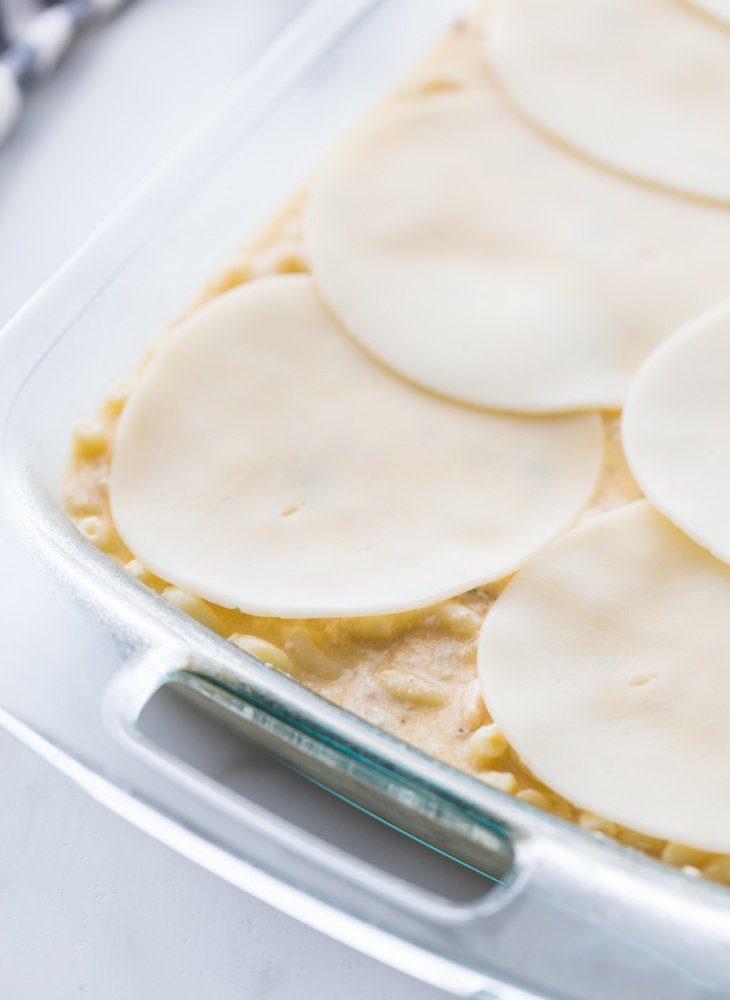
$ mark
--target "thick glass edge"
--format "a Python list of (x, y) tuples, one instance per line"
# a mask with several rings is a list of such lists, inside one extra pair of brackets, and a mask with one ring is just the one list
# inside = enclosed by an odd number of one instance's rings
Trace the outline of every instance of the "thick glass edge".
[[(75, 759), (0, 707), (0, 724), (4, 730), (86, 791), (92, 798), (155, 839), (216, 875), (306, 924), (417, 979), (462, 997), (484, 997), (485, 976), (402, 939), (395, 942), (390, 933), (360, 920), (239, 859), (233, 860), (228, 852), (193, 832)], [(516, 1000), (530, 1000), (534, 995), (515, 989), (509, 995)]]

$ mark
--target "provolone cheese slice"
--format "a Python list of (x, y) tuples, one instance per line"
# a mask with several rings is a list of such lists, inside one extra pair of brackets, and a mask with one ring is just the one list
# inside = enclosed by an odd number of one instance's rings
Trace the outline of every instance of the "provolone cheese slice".
[(419, 607), (507, 574), (568, 524), (591, 496), (602, 461), (603, 431), (597, 414), (554, 419), (529, 419), (486, 414), (424, 393), (378, 366), (345, 334), (322, 303), (309, 276), (288, 276), (261, 280), (229, 292), (194, 314), (160, 344), (126, 407), (119, 425), (111, 478), (111, 509), (122, 537), (136, 557), (160, 576), (205, 599), (252, 613), (290, 618), (383, 613)]
[(539, 779), (577, 805), (635, 830), (712, 852), (730, 852), (730, 663), (730, 569), (698, 546), (642, 500), (588, 522), (548, 547), (519, 572), (494, 605), (483, 626), (478, 649), (479, 676), (488, 708), (519, 755)]
[(445, 395), (477, 405), (521, 412), (552, 412), (621, 405), (632, 375), (655, 345), (678, 326), (726, 296), (730, 287), (730, 212), (650, 189), (598, 168), (540, 135), (492, 94), (441, 95), (395, 109), (364, 130), (326, 164), (314, 183), (306, 220), (315, 275), (331, 307), (357, 339), (381, 360), (410, 379)]
[(622, 439), (631, 471), (645, 493), (655, 506), (697, 542), (730, 564), (730, 304), (724, 304), (678, 332), (655, 351), (642, 367), (631, 389), (622, 421)]
[(679, 0), (498, 0), (487, 33), (489, 58), (510, 99), (538, 125), (604, 164), (648, 181), (704, 198), (730, 202), (730, 32)]
[(723, 22), (730, 24), (730, 0), (688, 0), (692, 5)]

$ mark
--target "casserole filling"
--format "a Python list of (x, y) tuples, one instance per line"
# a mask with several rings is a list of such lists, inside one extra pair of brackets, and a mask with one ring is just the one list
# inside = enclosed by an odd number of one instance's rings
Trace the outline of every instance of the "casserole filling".
[[(724, 566), (659, 517), (646, 501), (609, 513), (643, 496), (623, 457), (619, 409), (642, 363), (675, 329), (730, 293), (730, 217), (725, 206), (649, 186), (646, 178), (696, 194), (696, 173), (685, 184), (650, 175), (652, 160), (614, 162), (589, 148), (521, 105), (522, 28), (524, 2), (505, 0), (463, 23), (385, 108), (324, 165), (311, 186), (158, 343), (135, 375), (113, 384), (97, 416), (77, 423), (65, 492), (68, 511), (84, 535), (144, 583), (235, 644), (359, 715), (509, 794), (693, 872), (730, 882), (730, 833), (710, 818), (719, 772), (708, 767), (697, 792), (704, 825), (682, 823), (688, 807), (666, 790), (691, 786), (692, 768), (724, 764), (721, 742), (698, 737), (689, 765), (681, 715), (672, 724), (663, 708), (683, 700), (649, 631), (654, 660), (639, 669), (644, 647), (606, 625), (626, 603), (670, 645), (675, 619), (662, 601), (662, 618), (636, 598), (688, 559), (701, 597), (726, 602)], [(631, 464), (652, 502), (674, 521), (672, 504), (663, 507), (638, 443)], [(583, 584), (565, 576), (563, 553), (577, 547)], [(616, 544), (629, 596), (605, 569)], [(636, 567), (631, 558), (656, 528), (655, 556)], [(730, 51), (730, 33), (691, 8), (681, 14), (722, 35)], [(723, 688), (708, 682), (690, 723)], [(595, 706), (615, 704), (618, 684), (627, 709), (609, 718)], [(616, 668), (613, 643), (639, 651)], [(685, 668), (700, 654), (691, 634), (682, 654)], [(626, 735), (662, 734), (635, 751)], [(593, 637), (574, 654), (570, 642), (585, 633)], [(560, 15), (568, 0), (541, 0)], [(623, 12), (621, 0), (602, 0), (601, 7)], [(569, 60), (559, 86), (574, 85)], [(580, 603), (589, 587), (598, 609)], [(669, 422), (669, 440), (683, 422)]]

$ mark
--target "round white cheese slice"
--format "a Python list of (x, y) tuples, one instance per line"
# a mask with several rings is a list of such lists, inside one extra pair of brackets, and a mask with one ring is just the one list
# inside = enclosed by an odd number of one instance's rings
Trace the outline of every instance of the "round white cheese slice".
[(585, 523), (541, 552), (511, 581), (486, 618), (478, 646), (479, 677), (488, 708), (516, 751), (540, 780), (577, 805), (632, 829), (711, 852), (730, 852), (730, 722), (730, 568), (698, 546), (642, 500)]
[(730, 302), (716, 308), (678, 332), (658, 348), (643, 365), (631, 388), (622, 422), (622, 439), (631, 471), (646, 495), (661, 512), (698, 543), (730, 564)]
[(332, 309), (364, 347), (406, 377), (444, 395), (484, 407), (532, 413), (620, 406), (633, 374), (653, 347), (682, 324), (726, 296), (730, 287), (730, 212), (635, 184), (578, 158), (532, 129), (493, 94), (439, 95), (395, 109), (371, 124), (326, 163), (314, 183), (307, 212), (307, 230), (315, 275)]
[(602, 462), (603, 430), (597, 413), (545, 420), (493, 415), (442, 400), (404, 382), (374, 362), (343, 331), (321, 301), (310, 276), (267, 278), (226, 293), (194, 314), (160, 343), (124, 411), (118, 429), (111, 478), (111, 510), (122, 537), (135, 556), (161, 577), (207, 600), (256, 614), (285, 617), (341, 616), (393, 612), (426, 605), (509, 573), (572, 521), (591, 496)]
[(606, 165), (683, 193), (729, 203), (730, 199), (730, 32), (679, 0), (497, 0), (487, 33), (489, 58), (510, 100), (539, 126)]

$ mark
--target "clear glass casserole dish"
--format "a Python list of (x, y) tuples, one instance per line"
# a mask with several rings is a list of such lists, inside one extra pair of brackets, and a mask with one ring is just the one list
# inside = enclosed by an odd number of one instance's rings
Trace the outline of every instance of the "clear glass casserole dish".
[[(694, 880), (628, 850), (596, 839), (455, 771), (320, 699), (295, 682), (247, 657), (136, 583), (76, 533), (61, 506), (60, 486), (71, 420), (94, 409), (103, 386), (138, 359), (145, 346), (298, 187), (322, 151), (378, 100), (469, 4), (455, 0), (329, 0), (312, 4), (219, 110), (164, 164), (7, 328), (0, 343), (0, 424), (2, 435), (0, 566), (6, 614), (30, 632), (40, 629), (54, 640), (22, 674), (7, 661), (0, 672), (0, 723), (130, 821), (222, 877), (318, 928), (430, 983), (465, 996), (593, 998), (688, 998), (730, 995), (730, 899), (725, 889)], [(495, 887), (473, 902), (446, 902), (333, 849), (229, 792), (156, 747), (138, 728), (139, 715), (156, 690), (174, 680), (235, 721), (247, 739), (389, 823), (492, 877)]]

